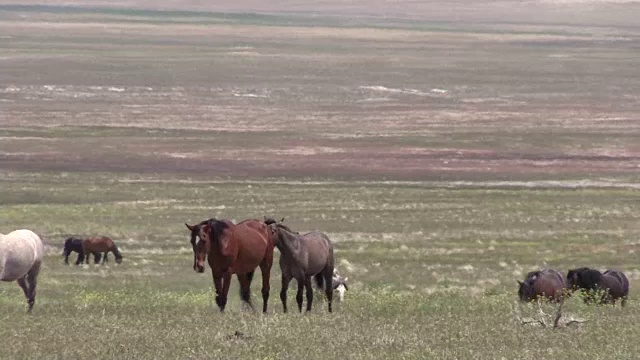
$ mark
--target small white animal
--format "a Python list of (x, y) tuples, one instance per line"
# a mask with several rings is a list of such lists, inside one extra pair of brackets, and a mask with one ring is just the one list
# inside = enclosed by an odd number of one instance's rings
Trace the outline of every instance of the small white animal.
[(338, 292), (338, 299), (341, 303), (344, 299), (344, 295), (347, 290), (348, 292), (348, 287), (347, 283), (348, 277), (343, 278), (338, 274), (337, 269), (334, 268), (333, 279), (332, 278), (333, 286), (333, 290)]

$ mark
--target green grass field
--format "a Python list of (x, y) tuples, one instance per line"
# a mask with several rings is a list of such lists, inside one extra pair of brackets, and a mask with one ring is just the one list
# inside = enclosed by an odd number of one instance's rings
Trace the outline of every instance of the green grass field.
[[(26, 314), (26, 302), (15, 282), (0, 285), (0, 359), (86, 359), (328, 359), (417, 358), (440, 359), (635, 359), (639, 351), (640, 320), (638, 246), (640, 242), (640, 127), (638, 27), (554, 23), (429, 21), (284, 13), (270, 14), (68, 8), (0, 5), (0, 233), (26, 227), (44, 236), (47, 247), (33, 315)], [(337, 267), (350, 281), (346, 299), (329, 314), (322, 293), (316, 293), (312, 314), (282, 313), (278, 261), (273, 268), (269, 311), (265, 316), (242, 308), (234, 278), (226, 313), (220, 314), (215, 306), (211, 275), (194, 273), (186, 222), (194, 223), (212, 216), (237, 220), (266, 216), (284, 217), (295, 231), (322, 230), (335, 242)], [(588, 321), (556, 329), (522, 324), (522, 318), (538, 317), (538, 307), (518, 303), (516, 281), (532, 270), (549, 266), (562, 271), (579, 266), (623, 269), (632, 283), (628, 307), (587, 306), (574, 296), (563, 307), (564, 315)], [(68, 266), (62, 262), (62, 242), (71, 235), (110, 235), (124, 254), (123, 264)], [(254, 304), (260, 306), (260, 275), (252, 285)], [(545, 304), (542, 310), (551, 316), (555, 307)], [(292, 285), (288, 305), (296, 304)]]

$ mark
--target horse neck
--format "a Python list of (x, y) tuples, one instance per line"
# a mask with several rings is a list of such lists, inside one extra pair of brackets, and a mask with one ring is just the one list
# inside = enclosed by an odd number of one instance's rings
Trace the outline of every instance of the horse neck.
[(289, 253), (294, 257), (297, 258), (301, 257), (302, 251), (301, 240), (300, 242), (299, 236), (279, 227), (278, 233), (280, 238), (278, 242), (280, 250), (284, 250)]

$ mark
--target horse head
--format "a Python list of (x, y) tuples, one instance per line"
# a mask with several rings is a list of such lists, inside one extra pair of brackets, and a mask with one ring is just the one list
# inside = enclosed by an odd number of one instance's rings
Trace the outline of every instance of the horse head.
[(189, 229), (190, 233), (190, 242), (192, 246), (193, 249), (195, 249), (196, 242), (200, 229), (200, 224), (192, 225), (185, 223), (185, 226)]
[(297, 232), (293, 232), (289, 227), (285, 225), (280, 222), (275, 222), (268, 225), (268, 233), (272, 241), (275, 246), (280, 247), (283, 236), (283, 230), (289, 233), (298, 234)]
[[(277, 223), (273, 222), (275, 223), (272, 223), (268, 224), (267, 229), (268, 236), (270, 237), (272, 243), (276, 246), (279, 244), (279, 237), (277, 229)], [(266, 225), (266, 221), (265, 219), (265, 223)]]
[(525, 302), (533, 299), (534, 295), (534, 283), (538, 276), (538, 272), (531, 272), (527, 274), (524, 282), (517, 280), (519, 286), (518, 293), (520, 300)]
[(194, 262), (193, 267), (194, 271), (199, 273), (203, 273), (205, 269), (204, 263), (208, 255), (210, 248), (210, 242), (211, 242), (209, 224), (198, 225), (198, 234), (194, 237), (192, 234), (192, 243), (194, 254)]
[(202, 226), (207, 224), (216, 218), (211, 218), (203, 221), (198, 224), (192, 225), (185, 223), (185, 226), (189, 229), (190, 233), (190, 242), (194, 256), (194, 270), (199, 272), (204, 272), (204, 266), (202, 270), (203, 271), (199, 271), (196, 269), (197, 255), (196, 247), (199, 239), (200, 239), (200, 234)]

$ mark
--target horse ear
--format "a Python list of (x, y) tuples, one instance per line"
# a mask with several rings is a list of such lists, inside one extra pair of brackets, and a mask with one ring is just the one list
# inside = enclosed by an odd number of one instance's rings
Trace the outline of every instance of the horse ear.
[(186, 223), (185, 222), (186, 227), (191, 231), (193, 231), (195, 226), (196, 225), (192, 226), (188, 224)]
[(516, 280), (518, 284), (519, 285), (523, 285), (523, 282), (522, 282), (518, 280)]
[(280, 222), (284, 222), (285, 218), (284, 216), (280, 221)]

